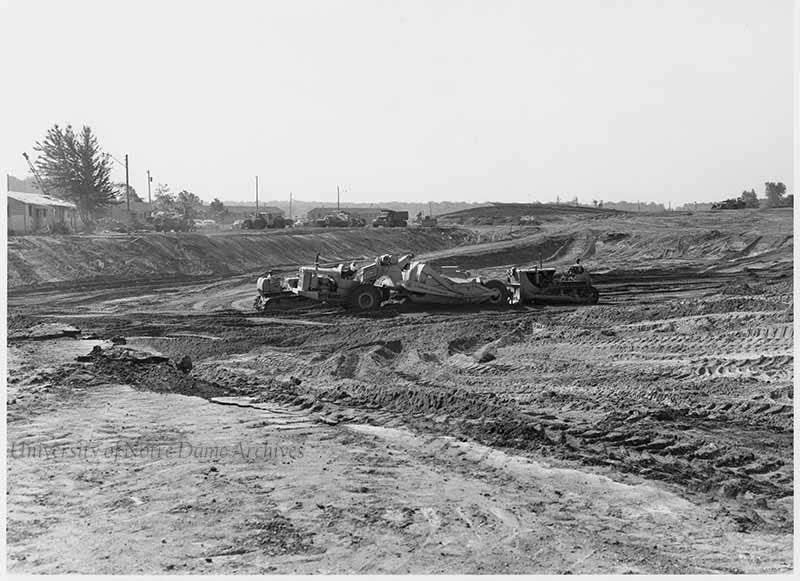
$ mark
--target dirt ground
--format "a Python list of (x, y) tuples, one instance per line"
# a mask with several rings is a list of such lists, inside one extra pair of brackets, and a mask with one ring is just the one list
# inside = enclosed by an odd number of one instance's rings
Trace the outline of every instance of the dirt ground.
[[(684, 247), (681, 259), (620, 247), (594, 258), (601, 303), (588, 307), (442, 308), (424, 311), (401, 305), (370, 315), (321, 306), (257, 315), (251, 309), (255, 283), (249, 275), (193, 284), (145, 283), (138, 286), (9, 294), (8, 449), (8, 570), (25, 573), (772, 573), (792, 570), (793, 490), (793, 319), (790, 215), (766, 216), (774, 228), (752, 238), (724, 227), (708, 240), (737, 239), (711, 259)], [(512, 239), (430, 255), (438, 261), (462, 255), (471, 267), (497, 271), (515, 253)], [(577, 236), (558, 256), (567, 261), (620, 229), (618, 221)], [(24, 332), (42, 321), (75, 326), (80, 337), (31, 340)], [(534, 262), (523, 243), (516, 262)], [(177, 365), (187, 355), (193, 365)]]

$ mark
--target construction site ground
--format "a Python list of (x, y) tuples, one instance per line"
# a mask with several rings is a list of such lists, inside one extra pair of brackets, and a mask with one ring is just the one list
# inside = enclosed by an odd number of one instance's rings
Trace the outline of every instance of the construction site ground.
[(376, 313), (356, 313), (323, 304), (261, 314), (253, 312), (254, 272), (195, 282), (143, 278), (136, 284), (85, 285), (78, 279), (41, 289), (20, 285), (9, 292), (7, 560), (11, 573), (768, 573), (792, 570), (793, 490), (793, 313), (791, 212), (730, 212), (700, 215), (583, 217), (515, 234), (496, 227), (433, 246), (427, 256), (436, 264), (458, 264), (498, 277), (509, 264), (565, 264), (583, 256), (602, 295), (598, 306), (482, 308), (391, 305)]

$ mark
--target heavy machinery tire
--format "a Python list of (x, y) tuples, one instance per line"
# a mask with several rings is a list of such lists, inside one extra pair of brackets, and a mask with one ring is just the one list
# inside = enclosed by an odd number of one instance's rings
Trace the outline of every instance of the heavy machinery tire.
[(381, 304), (381, 291), (377, 287), (369, 285), (363, 285), (356, 288), (350, 296), (350, 305), (353, 309), (361, 311), (369, 311), (378, 309)]
[(505, 305), (510, 303), (510, 294), (506, 285), (502, 281), (496, 280), (489, 280), (483, 285), (488, 288), (499, 292), (497, 294), (488, 300), (489, 304), (496, 305)]

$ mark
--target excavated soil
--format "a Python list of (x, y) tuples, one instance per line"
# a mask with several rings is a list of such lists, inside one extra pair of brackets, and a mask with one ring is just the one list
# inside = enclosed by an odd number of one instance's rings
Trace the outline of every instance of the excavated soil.
[(213, 279), (238, 274), (310, 263), (320, 254), (323, 261), (333, 261), (363, 257), (372, 258), (377, 247), (383, 252), (417, 252), (450, 247), (465, 242), (470, 236), (469, 232), (457, 229), (421, 228), (411, 229), (389, 228), (361, 228), (357, 229), (331, 229), (221, 232), (212, 235), (191, 233), (78, 236), (35, 236), (11, 237), (8, 241), (8, 287), (16, 289), (62, 289), (66, 286), (118, 286), (124, 283), (139, 285), (163, 281), (180, 281), (204, 278)]
[[(689, 243), (680, 259), (663, 256), (642, 261), (643, 247), (631, 249), (645, 222), (616, 239), (617, 252), (598, 262), (601, 304), (588, 307), (443, 308), (422, 310), (399, 304), (369, 315), (316, 304), (258, 316), (250, 310), (254, 282), (245, 276), (212, 283), (11, 295), (8, 427), (10, 445), (74, 446), (93, 437), (100, 448), (116, 441), (277, 444), (268, 462), (248, 456), (159, 458), (131, 456), (80, 461), (62, 457), (44, 460), (9, 452), (8, 567), (17, 572), (480, 573), (762, 573), (791, 571), (793, 516), (793, 312), (791, 272), (791, 227), (784, 214), (758, 217), (773, 228), (755, 243), (733, 227), (707, 239), (714, 245), (724, 238), (728, 247), (705, 257)], [(84, 338), (31, 339), (24, 330), (46, 323), (76, 326)], [(513, 240), (481, 245), (494, 261), (497, 243), (513, 255)], [(460, 256), (489, 261), (475, 248), (463, 247)], [(515, 260), (522, 263), (530, 248), (522, 244)], [(710, 216), (692, 222), (701, 230)]]

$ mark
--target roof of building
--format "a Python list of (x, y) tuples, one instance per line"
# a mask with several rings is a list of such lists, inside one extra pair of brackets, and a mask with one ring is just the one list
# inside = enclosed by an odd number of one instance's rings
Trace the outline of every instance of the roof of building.
[(75, 204), (64, 200), (40, 193), (32, 193), (9, 191), (7, 196), (10, 198), (26, 204), (44, 206), (48, 206), (63, 207), (75, 209), (76, 208)]
[[(255, 205), (226, 205), (225, 208), (232, 214), (244, 214), (255, 213), (256, 209)], [(282, 214), (286, 213), (281, 209), (274, 206), (269, 206), (259, 205), (258, 212), (263, 213)]]

